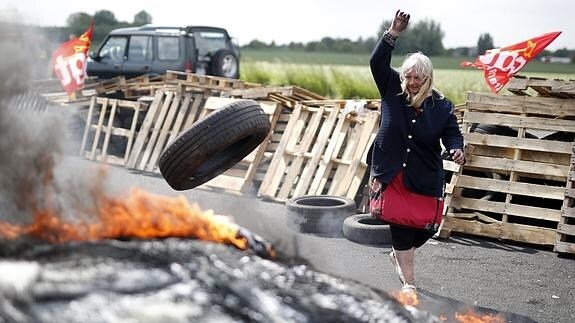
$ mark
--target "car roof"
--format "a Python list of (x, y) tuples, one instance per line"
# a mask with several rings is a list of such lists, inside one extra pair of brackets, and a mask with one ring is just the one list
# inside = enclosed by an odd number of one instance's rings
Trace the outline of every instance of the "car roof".
[(134, 34), (147, 35), (157, 34), (158, 32), (175, 35), (179, 35), (183, 33), (192, 33), (195, 31), (214, 31), (221, 32), (228, 35), (227, 30), (223, 28), (219, 27), (207, 26), (187, 26), (183, 27), (179, 26), (159, 26), (147, 24), (149, 25), (142, 25), (144, 26), (134, 27), (119, 28), (111, 31), (110, 34), (111, 35)]

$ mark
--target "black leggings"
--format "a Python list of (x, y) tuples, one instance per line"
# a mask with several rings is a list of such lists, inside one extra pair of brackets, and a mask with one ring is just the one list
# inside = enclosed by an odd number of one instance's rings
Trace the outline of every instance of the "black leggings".
[(394, 249), (399, 251), (408, 250), (414, 247), (417, 248), (421, 247), (422, 245), (434, 235), (434, 233), (425, 230), (409, 228), (401, 226), (390, 224), (390, 229), (392, 241), (392, 245)]

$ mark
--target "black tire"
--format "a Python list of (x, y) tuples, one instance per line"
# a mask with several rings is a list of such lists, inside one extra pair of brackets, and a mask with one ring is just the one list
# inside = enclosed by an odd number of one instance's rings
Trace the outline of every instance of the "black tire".
[(211, 59), (210, 74), (216, 76), (227, 78), (238, 79), (239, 77), (239, 60), (236, 54), (232, 50), (228, 49), (221, 49), (214, 53)]
[(162, 153), (159, 160), (159, 168), (162, 175), (171, 187), (177, 190), (184, 190), (193, 188), (202, 184), (221, 174), (241, 160), (257, 147), (267, 136), (271, 127), (269, 118), (255, 100), (241, 100), (229, 104), (211, 113), (205, 118), (194, 123), (189, 129), (178, 136)]
[[(491, 134), (504, 136), (517, 137), (518, 132), (510, 127), (497, 125), (481, 124), (473, 124), (470, 129), (470, 132), (474, 132), (482, 134)], [(536, 137), (528, 133), (524, 136), (527, 138), (536, 138)]]
[(287, 215), (287, 222), (290, 227), (299, 232), (306, 233), (318, 233), (333, 236), (341, 236), (343, 223), (344, 219), (351, 215), (356, 213), (356, 205), (353, 200), (345, 197), (322, 195), (311, 195), (309, 196), (296, 197), (286, 201)]
[(356, 214), (346, 218), (343, 223), (343, 234), (345, 238), (356, 243), (372, 245), (391, 245), (391, 235), (389, 225), (381, 220), (372, 219), (369, 214)]

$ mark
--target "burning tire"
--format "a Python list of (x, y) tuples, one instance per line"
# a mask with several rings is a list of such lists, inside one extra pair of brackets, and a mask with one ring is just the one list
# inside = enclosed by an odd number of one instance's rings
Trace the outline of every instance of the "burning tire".
[(318, 233), (330, 235), (341, 235), (343, 223), (344, 219), (356, 212), (356, 205), (354, 201), (348, 198), (336, 196), (318, 195), (312, 195), (293, 198), (286, 201), (287, 215), (287, 224), (298, 232), (307, 233)]
[(240, 161), (258, 146), (267, 136), (271, 127), (269, 118), (255, 100), (241, 100), (229, 104), (210, 114), (205, 118), (196, 122), (187, 130), (181, 134), (170, 144), (166, 148), (160, 157), (158, 166), (163, 177), (171, 187), (177, 190), (191, 189), (204, 183), (219, 175)]
[(348, 240), (362, 244), (379, 245), (391, 245), (391, 236), (390, 229), (388, 224), (379, 220), (374, 219), (373, 220), (369, 214), (355, 214), (345, 219), (343, 223), (343, 235)]

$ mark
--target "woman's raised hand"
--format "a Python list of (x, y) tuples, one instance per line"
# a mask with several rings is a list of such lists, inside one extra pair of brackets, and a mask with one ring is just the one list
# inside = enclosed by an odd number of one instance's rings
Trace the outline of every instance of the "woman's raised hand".
[(404, 31), (407, 27), (409, 22), (410, 16), (408, 13), (403, 12), (399, 10), (397, 10), (396, 14), (393, 20), (391, 27), (390, 26), (389, 31), (394, 37), (398, 37), (400, 33)]

